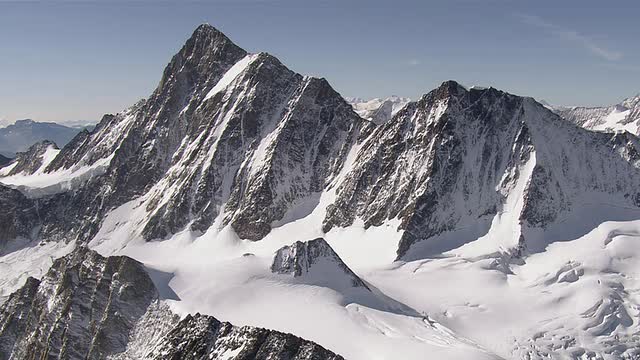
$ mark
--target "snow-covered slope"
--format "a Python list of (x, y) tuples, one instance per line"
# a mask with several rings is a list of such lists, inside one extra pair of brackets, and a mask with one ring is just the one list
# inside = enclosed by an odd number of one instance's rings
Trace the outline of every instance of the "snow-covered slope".
[(390, 119), (408, 103), (412, 100), (411, 99), (397, 96), (393, 96), (386, 98), (377, 98), (366, 100), (359, 98), (346, 98), (347, 102), (352, 106), (358, 115), (377, 124), (381, 124), (386, 122)]
[[(146, 265), (166, 308), (182, 316), (199, 313), (230, 321), (239, 326), (257, 326), (295, 334), (350, 359), (542, 359), (546, 358), (637, 359), (639, 322), (640, 142), (634, 134), (589, 131), (567, 122), (536, 101), (490, 88), (465, 88), (449, 80), (379, 124), (363, 119), (322, 79), (300, 76), (266, 53), (248, 54), (211, 26), (202, 25), (169, 64), (154, 94), (118, 115), (106, 115), (94, 131), (81, 133), (35, 174), (20, 173), (20, 184), (0, 177), (0, 224), (8, 235), (0, 243), (0, 294), (5, 296), (21, 287), (28, 275), (40, 277), (53, 260), (83, 243), (103, 255), (127, 255)], [(149, 329), (173, 326), (147, 311), (133, 331), (127, 354), (149, 353), (145, 344), (162, 337)], [(206, 317), (185, 323), (186, 334), (193, 333), (195, 345), (206, 347), (197, 334), (217, 335), (218, 322)], [(176, 341), (181, 343), (185, 332), (177, 332)]]
[(640, 95), (626, 99), (620, 103), (612, 106), (604, 107), (553, 107), (555, 111), (564, 118), (576, 124), (588, 129), (602, 131), (607, 131), (624, 130), (636, 135), (640, 135)]

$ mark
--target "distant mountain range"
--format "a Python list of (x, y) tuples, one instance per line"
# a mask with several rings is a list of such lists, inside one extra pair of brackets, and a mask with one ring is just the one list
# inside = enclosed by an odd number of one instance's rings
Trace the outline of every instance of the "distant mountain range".
[(617, 104), (601, 107), (551, 107), (551, 109), (567, 120), (587, 129), (598, 131), (621, 131), (625, 130), (635, 135), (640, 135), (640, 94), (635, 96), (628, 98)]
[(376, 124), (381, 124), (386, 122), (390, 119), (407, 104), (412, 100), (409, 98), (394, 96), (382, 99), (383, 98), (375, 98), (367, 100), (360, 98), (344, 98), (353, 108), (355, 112), (363, 118), (373, 122)]
[(61, 148), (83, 129), (92, 129), (94, 125), (86, 126), (79, 125), (77, 126), (66, 126), (61, 124), (50, 122), (39, 122), (28, 119), (23, 120), (19, 120), (12, 124), (0, 129), (0, 153), (6, 157), (13, 158), (17, 152), (22, 152), (27, 150), (31, 145), (44, 140), (48, 140), (54, 142)]

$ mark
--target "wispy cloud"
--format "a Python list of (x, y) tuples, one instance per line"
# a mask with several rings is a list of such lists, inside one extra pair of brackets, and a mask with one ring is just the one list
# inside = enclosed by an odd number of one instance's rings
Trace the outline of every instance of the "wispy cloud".
[(417, 66), (421, 64), (421, 61), (419, 59), (415, 59), (409, 59), (406, 63), (407, 65), (412, 66)]
[(599, 44), (593, 39), (575, 30), (563, 27), (549, 22), (538, 16), (523, 14), (516, 14), (524, 23), (544, 30), (555, 36), (562, 38), (575, 44), (581, 46), (593, 54), (609, 61), (615, 61), (620, 59), (624, 56), (621, 52), (608, 49)]

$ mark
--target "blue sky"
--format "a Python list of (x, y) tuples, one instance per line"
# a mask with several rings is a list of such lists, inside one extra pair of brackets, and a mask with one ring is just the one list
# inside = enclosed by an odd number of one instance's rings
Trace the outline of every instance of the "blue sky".
[(637, 19), (640, 8), (639, 1), (511, 1), (507, 0), (391, 1), (301, 1), (249, 0), (194, 2), (120, 1), (86, 1), (8, 2), (0, 0), (0, 121), (7, 122), (22, 118), (49, 121), (99, 120), (102, 114), (117, 112), (148, 95), (157, 84), (165, 65), (200, 23), (207, 22), (219, 28), (240, 46), (251, 52), (264, 51), (274, 54), (293, 70), (306, 74), (325, 77), (343, 96), (376, 97), (395, 95), (417, 97), (450, 78), (467, 85), (492, 86), (518, 94), (531, 96), (557, 104), (580, 105), (600, 105), (614, 103), (640, 92), (640, 25)]

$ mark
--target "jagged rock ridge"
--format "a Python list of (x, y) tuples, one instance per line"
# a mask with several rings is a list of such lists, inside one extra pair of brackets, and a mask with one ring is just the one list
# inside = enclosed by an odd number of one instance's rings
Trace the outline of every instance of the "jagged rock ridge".
[[(397, 254), (402, 257), (413, 243), (433, 238), (432, 255), (464, 244), (446, 239), (446, 243), (437, 243), (440, 234), (473, 224), (484, 223), (488, 232), (491, 218), (501, 213), (511, 194), (524, 200), (515, 221), (510, 244), (502, 244), (518, 255), (526, 246), (523, 227), (544, 228), (555, 221), (561, 213), (579, 208), (584, 191), (601, 193), (627, 206), (638, 207), (638, 158), (639, 143), (636, 137), (626, 134), (592, 133), (569, 124), (532, 99), (511, 95), (492, 88), (467, 90), (455, 82), (449, 81), (416, 102), (409, 104), (390, 121), (376, 129), (363, 145), (351, 170), (337, 190), (337, 200), (329, 206), (323, 229), (328, 231), (335, 226), (349, 226), (358, 218), (363, 219), (366, 227), (382, 225), (387, 220), (399, 218), (404, 232)], [(531, 244), (532, 249), (539, 251), (538, 244)], [(470, 241), (484, 234), (478, 233)]]
[(148, 216), (141, 232), (146, 239), (164, 238), (189, 226), (193, 231), (203, 231), (210, 227), (216, 217), (223, 216), (223, 224), (230, 224), (243, 239), (259, 240), (270, 231), (272, 223), (283, 218), (294, 204), (322, 191), (340, 170), (350, 147), (373, 125), (358, 117), (347, 103), (322, 79), (304, 77), (289, 70), (275, 58), (265, 53), (248, 54), (211, 26), (205, 25), (199, 27), (167, 67), (160, 83), (150, 98), (117, 115), (106, 115), (93, 132), (83, 132), (70, 142), (46, 168), (46, 174), (107, 163), (106, 169), (76, 188), (50, 196), (42, 207), (43, 226), (39, 236), (50, 239), (87, 241), (97, 230), (107, 211), (143, 195)]
[(170, 333), (166, 335), (153, 351), (148, 354), (144, 359), (182, 359), (186, 360), (205, 359), (232, 359), (236, 360), (263, 359), (302, 360), (342, 359), (342, 357), (331, 352), (314, 343), (300, 338), (293, 335), (270, 330), (246, 326), (242, 327), (236, 327), (226, 322), (221, 322), (210, 316), (197, 314), (193, 316), (189, 315), (178, 324)]

